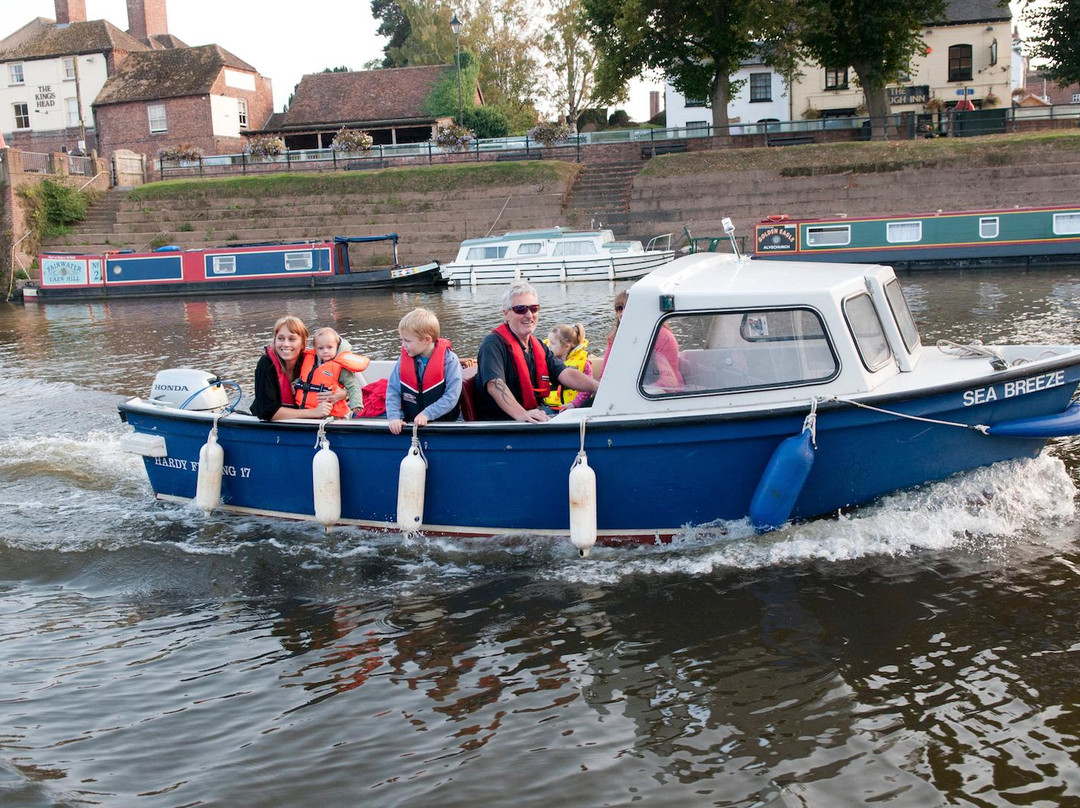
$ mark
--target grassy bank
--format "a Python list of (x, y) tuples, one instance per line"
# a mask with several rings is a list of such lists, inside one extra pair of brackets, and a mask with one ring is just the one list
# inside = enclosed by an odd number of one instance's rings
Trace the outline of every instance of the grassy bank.
[(1012, 165), (1032, 161), (1045, 162), (1051, 152), (1070, 152), (1069, 161), (1080, 159), (1080, 131), (1053, 131), (1022, 135), (837, 143), (765, 148), (713, 150), (655, 157), (643, 168), (642, 175), (657, 178), (687, 176), (701, 173), (758, 170), (774, 170), (781, 176), (807, 176), (844, 173), (872, 173), (915, 169)]
[(390, 168), (381, 170), (318, 173), (304, 172), (208, 178), (168, 180), (144, 185), (130, 192), (129, 199), (151, 201), (156, 199), (342, 195), (346, 194), (379, 195), (443, 192), (509, 185), (525, 185), (550, 181), (571, 182), (581, 166), (552, 159), (501, 163), (490, 162)]

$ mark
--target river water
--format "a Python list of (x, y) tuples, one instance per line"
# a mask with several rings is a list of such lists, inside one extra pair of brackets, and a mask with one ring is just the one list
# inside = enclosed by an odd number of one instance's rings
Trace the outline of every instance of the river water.
[[(426, 539), (240, 517), (153, 502), (140, 459), (121, 452), (117, 402), (147, 391), (157, 368), (194, 365), (236, 379), (249, 390), (255, 359), (275, 317), (288, 310), (312, 325), (333, 325), (375, 359), (394, 356), (398, 317), (416, 304), (434, 308), (460, 353), (470, 355), (496, 318), (500, 289), (399, 294), (0, 306), (0, 620), (0, 806), (382, 806), (831, 806), (1080, 805), (1080, 522), (1075, 512), (1080, 443), (1058, 440), (1037, 460), (999, 465), (895, 495), (860, 509), (756, 537), (742, 524), (685, 533), (668, 546), (595, 550), (590, 561), (579, 560), (567, 542)], [(1080, 343), (1080, 267), (1041, 271), (914, 274), (902, 277), (927, 346), (938, 339)], [(604, 344), (613, 288), (604, 283), (541, 289), (543, 324), (582, 321), (597, 348)]]

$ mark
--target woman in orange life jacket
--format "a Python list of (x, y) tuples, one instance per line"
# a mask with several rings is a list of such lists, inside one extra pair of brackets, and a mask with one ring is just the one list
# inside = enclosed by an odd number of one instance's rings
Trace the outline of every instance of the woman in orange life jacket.
[(333, 405), (331, 412), (332, 417), (344, 418), (349, 416), (351, 410), (363, 409), (361, 387), (354, 375), (363, 371), (369, 364), (370, 359), (352, 353), (349, 345), (333, 328), (322, 328), (315, 332), (313, 339), (314, 351), (305, 351), (298, 377), (294, 384), (296, 406), (311, 409), (319, 404), (319, 392), (331, 392)]
[(478, 351), (477, 393), (476, 400), (480, 420), (512, 420), (540, 423), (550, 419), (541, 407), (542, 399), (549, 394), (553, 382), (578, 390), (594, 393), (598, 387), (597, 381), (558, 360), (551, 351), (533, 336), (538, 324), (539, 305), (536, 291), (529, 283), (519, 282), (511, 286), (503, 295), (504, 322), (485, 337)]
[(265, 349), (257, 364), (255, 371), (253, 414), (264, 421), (275, 421), (289, 419), (321, 419), (329, 416), (333, 403), (333, 394), (326, 392), (318, 394), (318, 405), (310, 409), (296, 408), (292, 384), (298, 377), (308, 338), (308, 329), (298, 317), (284, 316), (275, 323), (272, 342)]

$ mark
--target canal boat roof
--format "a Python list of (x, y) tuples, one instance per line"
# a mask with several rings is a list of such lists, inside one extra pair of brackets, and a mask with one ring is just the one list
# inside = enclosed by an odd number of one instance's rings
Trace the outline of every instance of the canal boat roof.
[(991, 216), (1037, 212), (1056, 212), (1077, 210), (1077, 205), (1019, 206), (1000, 208), (957, 210), (948, 210), (938, 209), (934, 211), (914, 212), (904, 212), (891, 214), (855, 215), (841, 212), (828, 216), (804, 217), (779, 214), (764, 217), (756, 224), (760, 226), (777, 225), (788, 223), (808, 224), (819, 223), (882, 221), (899, 221), (909, 219), (917, 219), (971, 216)]

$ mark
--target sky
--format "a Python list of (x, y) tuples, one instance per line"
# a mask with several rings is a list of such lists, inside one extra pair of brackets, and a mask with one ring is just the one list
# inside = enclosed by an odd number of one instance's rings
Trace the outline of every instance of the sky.
[[(217, 44), (253, 66), (264, 76), (272, 79), (275, 111), (280, 111), (302, 75), (341, 65), (359, 71), (365, 63), (383, 56), (384, 39), (376, 34), (376, 24), (370, 17), (370, 0), (323, 0), (312, 5), (257, 2), (250, 0), (169, 0), (167, 10), (169, 32), (191, 46)], [(54, 0), (2, 0), (3, 13), (0, 17), (0, 38), (8, 35), (37, 17), (55, 19)], [(125, 31), (127, 27), (126, 0), (86, 0), (87, 20), (105, 19)], [(648, 119), (649, 89), (663, 90), (662, 84), (638, 82), (631, 89), (631, 100), (622, 106), (636, 122)]]

